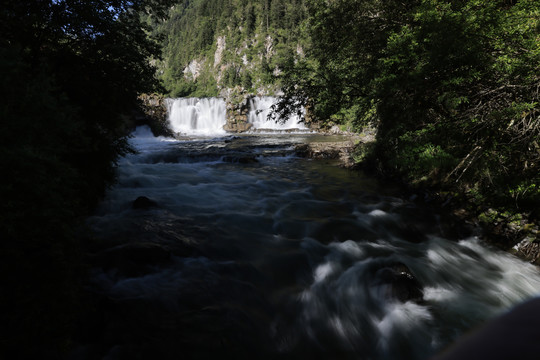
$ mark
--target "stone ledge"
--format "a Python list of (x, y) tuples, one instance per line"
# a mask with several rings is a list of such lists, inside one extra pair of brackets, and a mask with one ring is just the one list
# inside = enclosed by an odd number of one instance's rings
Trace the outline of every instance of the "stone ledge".
[(298, 156), (316, 159), (329, 159), (338, 160), (340, 166), (348, 168), (352, 168), (355, 164), (352, 158), (352, 154), (355, 147), (354, 137), (343, 141), (327, 142), (313, 142), (305, 144), (300, 144), (295, 147), (295, 151)]

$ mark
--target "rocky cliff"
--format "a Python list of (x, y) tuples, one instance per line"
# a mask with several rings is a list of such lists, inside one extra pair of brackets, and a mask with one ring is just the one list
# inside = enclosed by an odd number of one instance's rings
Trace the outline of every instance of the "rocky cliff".
[(300, 32), (299, 25), (306, 16), (304, 0), (188, 0), (175, 5), (171, 8), (167, 20), (150, 18), (146, 19), (156, 32), (160, 33), (164, 39), (163, 61), (157, 62), (161, 79), (172, 97), (193, 96), (197, 97), (214, 96), (224, 96), (220, 93), (239, 86), (246, 92), (256, 95), (275, 95), (281, 86), (279, 76), (284, 68), (297, 57), (303, 55), (305, 45)]
[(252, 96), (244, 91), (240, 86), (227, 92), (226, 103), (227, 114), (226, 117), (227, 122), (223, 129), (228, 132), (238, 133), (248, 131), (253, 126), (249, 122), (248, 114), (250, 110), (249, 105), (249, 101)]
[(174, 136), (174, 132), (170, 129), (168, 121), (167, 107), (165, 103), (165, 96), (158, 94), (143, 94), (138, 97), (141, 103), (141, 109), (142, 111), (135, 114), (135, 125), (145, 125), (149, 126), (155, 136)]

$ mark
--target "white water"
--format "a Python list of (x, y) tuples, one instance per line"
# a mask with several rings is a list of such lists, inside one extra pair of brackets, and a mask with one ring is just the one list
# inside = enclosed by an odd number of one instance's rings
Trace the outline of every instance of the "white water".
[[(170, 126), (173, 131), (182, 135), (209, 136), (224, 134), (223, 126), (226, 124), (226, 104), (224, 100), (220, 98), (179, 98), (177, 99), (167, 99), (167, 104)], [(274, 97), (252, 97), (249, 102), (248, 122), (252, 124), (254, 130), (268, 130), (272, 131), (289, 130), (307, 130), (299, 116), (293, 115), (286, 119), (269, 120), (268, 116), (271, 110), (271, 106), (278, 100)]]
[(286, 119), (276, 118), (277, 121), (267, 118), (271, 110), (271, 106), (275, 104), (278, 100), (276, 97), (254, 97), (250, 99), (250, 111), (248, 117), (249, 123), (253, 124), (253, 129), (280, 130), (291, 130), (289, 129), (307, 130), (306, 126), (301, 122), (301, 118), (295, 114)]
[[(406, 360), (424, 360), (465, 332), (515, 305), (540, 293), (540, 276), (538, 269), (505, 253), (488, 248), (472, 235), (450, 239), (445, 229), (454, 227), (430, 209), (424, 209), (381, 188), (372, 179), (318, 162), (296, 158), (290, 149), (292, 144), (310, 139), (310, 135), (224, 137), (219, 139), (169, 141), (152, 137), (147, 129), (139, 128), (132, 142), (141, 153), (121, 159), (119, 170), (119, 182), (107, 195), (99, 210), (88, 222), (106, 249), (96, 255), (105, 257), (126, 244), (151, 244), (171, 254), (169, 260), (135, 262), (136, 274), (125, 270), (125, 261), (111, 267), (94, 266), (94, 291), (115, 304), (106, 328), (108, 336), (96, 348), (109, 348), (108, 358), (205, 358), (209, 355), (234, 358), (279, 358)], [(391, 285), (383, 275), (396, 263), (406, 265), (422, 286), (422, 300), (400, 300), (391, 295)], [(133, 200), (143, 194), (158, 203), (156, 207), (144, 210), (131, 208)], [(253, 156), (256, 162), (230, 161)]]
[(226, 105), (224, 100), (220, 98), (181, 98), (177, 99), (168, 99), (167, 105), (168, 109), (170, 126), (174, 132), (186, 135), (201, 135), (205, 136), (212, 135), (225, 134), (223, 127), (226, 121)]

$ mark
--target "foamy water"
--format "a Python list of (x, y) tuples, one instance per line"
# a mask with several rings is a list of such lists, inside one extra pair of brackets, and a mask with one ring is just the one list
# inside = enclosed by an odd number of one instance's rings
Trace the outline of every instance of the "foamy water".
[[(149, 353), (164, 359), (177, 356), (200, 357), (211, 355), (258, 358), (377, 359), (426, 359), (465, 332), (540, 292), (540, 275), (536, 268), (509, 255), (487, 247), (464, 230), (462, 236), (443, 215), (400, 198), (393, 189), (386, 189), (369, 177), (320, 162), (297, 158), (293, 150), (294, 144), (310, 140), (310, 135), (248, 136), (172, 141), (153, 138), (145, 129), (138, 129), (132, 141), (141, 153), (127, 156), (120, 163), (118, 184), (110, 190), (97, 213), (87, 220), (104, 247), (95, 256), (104, 256), (127, 244), (153, 244), (162, 253), (171, 254), (166, 260), (135, 259), (136, 269), (125, 270), (127, 265), (93, 267), (93, 289), (114, 303), (116, 311), (108, 324), (116, 329), (107, 339), (89, 346), (106, 348), (110, 359)], [(140, 196), (149, 197), (157, 205), (144, 209), (133, 209), (133, 201)]]

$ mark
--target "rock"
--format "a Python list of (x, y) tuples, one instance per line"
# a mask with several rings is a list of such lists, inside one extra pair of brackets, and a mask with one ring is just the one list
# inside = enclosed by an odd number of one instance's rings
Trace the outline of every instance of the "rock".
[(217, 39), (217, 45), (216, 50), (214, 56), (214, 67), (216, 67), (221, 63), (222, 59), (223, 53), (226, 47), (226, 37), (224, 36), (218, 36)]
[(221, 159), (225, 162), (234, 163), (247, 164), (258, 163), (258, 161), (255, 156), (225, 156)]
[(423, 300), (423, 291), (420, 283), (405, 264), (397, 262), (396, 263), (383, 267), (375, 271), (375, 280), (372, 286), (375, 288), (376, 292), (386, 299), (394, 299), (403, 302), (411, 301), (418, 302)]
[(131, 208), (136, 209), (148, 209), (153, 207), (157, 207), (158, 204), (154, 201), (145, 196), (141, 196), (134, 200)]
[(335, 125), (331, 127), (329, 131), (332, 134), (341, 134), (342, 132), (340, 128), (336, 125)]
[(342, 144), (334, 143), (312, 143), (308, 144), (301, 144), (296, 147), (295, 150), (298, 156), (320, 159), (335, 159), (339, 158), (341, 149), (341, 145), (346, 146), (345, 142)]
[(344, 137), (342, 141), (337, 141), (315, 142), (297, 145), (295, 151), (298, 156), (319, 159), (332, 159), (339, 160), (340, 166), (348, 168), (354, 167), (355, 163), (352, 158), (353, 150), (355, 146), (355, 143), (358, 139), (354, 137)]
[(155, 136), (174, 137), (174, 133), (169, 126), (166, 100), (162, 95), (156, 94), (143, 94), (138, 97), (140, 103), (142, 112), (135, 115), (135, 126), (145, 125), (149, 126), (152, 132)]
[(223, 127), (224, 130), (228, 132), (236, 133), (240, 133), (245, 132), (251, 129), (252, 128), (252, 124), (247, 122), (247, 118), (246, 116), (246, 120), (240, 119), (241, 120), (235, 119), (237, 120), (227, 121), (227, 122)]
[(192, 81), (194, 81), (200, 76), (202, 67), (203, 67), (205, 62), (204, 60), (199, 62), (197, 59), (193, 59), (183, 70), (184, 76)]
[(248, 122), (248, 117), (250, 100), (253, 96), (253, 95), (246, 93), (244, 89), (237, 87), (229, 91), (225, 99), (226, 103), (226, 123), (223, 127), (224, 130), (228, 132), (238, 133), (245, 132), (251, 129), (253, 125)]
[(523, 259), (527, 261), (536, 265), (540, 265), (540, 234), (532, 232), (521, 241), (513, 247), (514, 254)]

